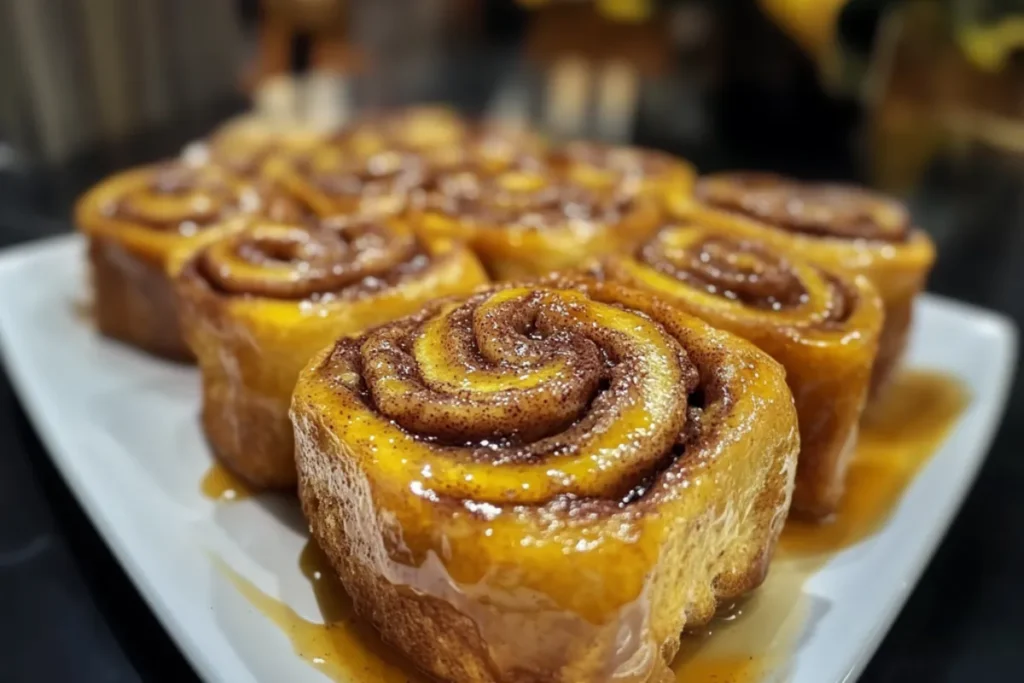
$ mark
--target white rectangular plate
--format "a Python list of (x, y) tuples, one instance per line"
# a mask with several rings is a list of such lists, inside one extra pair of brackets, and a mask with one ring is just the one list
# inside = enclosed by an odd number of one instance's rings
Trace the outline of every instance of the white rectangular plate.
[[(262, 590), (315, 621), (319, 618), (314, 596), (295, 563), (307, 534), (296, 506), (281, 497), (216, 505), (202, 496), (197, 485), (212, 462), (196, 419), (200, 396), (196, 369), (162, 362), (100, 338), (80, 313), (86, 298), (83, 245), (78, 237), (64, 237), (17, 248), (0, 255), (0, 344), (10, 377), (51, 456), (100, 532), (175, 641), (204, 679), (231, 683), (324, 680), (321, 674), (297, 657), (285, 635), (241, 596), (217, 563), (219, 558)], [(1017, 337), (1011, 324), (993, 313), (927, 295), (920, 303), (908, 364), (956, 376), (970, 391), (971, 402), (944, 444), (906, 491), (888, 524), (872, 538), (834, 557), (803, 586), (815, 604), (827, 604), (800, 638), (787, 672), (795, 683), (835, 683), (856, 679), (913, 587), (973, 480), (995, 432), (1013, 373)]]

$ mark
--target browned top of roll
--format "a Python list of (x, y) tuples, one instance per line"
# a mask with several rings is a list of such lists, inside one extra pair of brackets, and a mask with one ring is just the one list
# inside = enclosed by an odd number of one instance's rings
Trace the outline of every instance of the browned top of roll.
[[(687, 446), (702, 437), (705, 401), (728, 402), (712, 371), (704, 378), (699, 368), (712, 368), (721, 360), (691, 348), (647, 316), (611, 302), (605, 307), (553, 288), (499, 286), (457, 303), (441, 302), (414, 316), (387, 324), (361, 336), (340, 340), (320, 370), (360, 397), (367, 410), (379, 413), (407, 434), (465, 464), (528, 467), (538, 475), (530, 493), (480, 490), (485, 482), (468, 478), (444, 494), (486, 500), (539, 495), (546, 462), (556, 469), (564, 456), (604, 458), (621, 470), (610, 484), (560, 481), (557, 486), (584, 496), (600, 490), (602, 498), (626, 505), (642, 498), (659, 474), (683, 456)], [(643, 439), (616, 441), (633, 432), (646, 435)], [(620, 317), (604, 325), (604, 315)]]
[(825, 183), (806, 183), (767, 173), (718, 173), (698, 180), (695, 193), (699, 200), (713, 207), (741, 214), (785, 230), (820, 237), (896, 242), (906, 241), (911, 231), (910, 217), (904, 206), (895, 200), (855, 186)]
[(351, 198), (365, 198), (407, 193), (413, 189), (421, 186), (427, 177), (427, 167), (423, 158), (416, 154), (394, 150), (384, 150), (365, 156), (352, 155), (341, 149), (323, 149), (297, 161), (293, 165), (310, 185), (329, 196)]
[(806, 288), (785, 257), (756, 242), (715, 235), (696, 241), (683, 248), (668, 246), (657, 236), (644, 244), (637, 250), (637, 259), (660, 272), (716, 295), (758, 308), (777, 310), (795, 307), (807, 299)]
[(516, 225), (541, 229), (565, 226), (574, 222), (602, 224), (617, 224), (634, 208), (634, 199), (627, 193), (588, 187), (542, 167), (493, 173), (483, 173), (476, 169), (461, 169), (436, 173), (426, 187), (416, 204), (426, 210), (488, 226)]
[(267, 298), (324, 300), (328, 298), (353, 297), (387, 288), (428, 267), (433, 259), (427, 248), (412, 232), (381, 221), (347, 221), (343, 223), (323, 222), (311, 227), (254, 219), (249, 226), (204, 248), (195, 260), (193, 267), (215, 290), (232, 295), (255, 295)]
[(575, 164), (588, 166), (606, 170), (616, 175), (619, 181), (628, 183), (666, 174), (684, 162), (665, 152), (625, 146), (610, 145), (587, 141), (574, 141), (553, 149), (548, 157), (553, 167), (560, 168)]
[(106, 218), (127, 222), (161, 231), (172, 231), (189, 234), (240, 213), (253, 210), (259, 206), (260, 198), (255, 189), (246, 187), (224, 169), (210, 165), (197, 165), (173, 161), (154, 166), (142, 182), (133, 181), (110, 193), (99, 209)]
[[(819, 316), (822, 323), (840, 323), (847, 320), (856, 302), (856, 295), (837, 277), (808, 262), (795, 261), (782, 252), (754, 239), (719, 233), (691, 225), (676, 225), (663, 228), (637, 248), (633, 256), (635, 261), (690, 287), (760, 310), (782, 312), (802, 308), (809, 315)], [(609, 262), (608, 266), (615, 268), (615, 263)]]

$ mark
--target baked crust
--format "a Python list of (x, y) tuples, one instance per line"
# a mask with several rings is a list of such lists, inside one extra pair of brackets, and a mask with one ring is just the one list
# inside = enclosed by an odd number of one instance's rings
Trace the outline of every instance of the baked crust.
[(300, 499), (315, 539), (325, 551), (359, 611), (417, 665), (440, 680), (460, 683), (661, 681), (686, 629), (709, 621), (719, 604), (755, 588), (763, 579), (789, 505), (799, 443), (795, 409), (780, 365), (749, 343), (679, 311), (647, 293), (585, 278), (551, 277), (540, 284), (492, 288), (459, 301), (435, 303), (422, 312), (318, 352), (301, 374), (292, 402)]
[(496, 280), (513, 280), (539, 276), (576, 266), (589, 259), (615, 252), (643, 238), (655, 228), (661, 214), (660, 201), (650, 194), (638, 193), (620, 185), (609, 185), (604, 182), (581, 182), (578, 176), (586, 174), (582, 169), (569, 173), (563, 168), (542, 165), (511, 169), (495, 173), (459, 170), (436, 174), (430, 185), (410, 211), (411, 221), (426, 234), (464, 240), (470, 245)]
[(323, 218), (341, 215), (383, 216), (401, 213), (438, 171), (474, 169), (482, 173), (497, 172), (514, 165), (524, 157), (535, 158), (543, 154), (546, 146), (541, 139), (529, 131), (492, 124), (466, 121), (447, 108), (423, 106), (387, 112), (352, 122), (317, 146), (302, 153), (273, 159), (266, 167), (269, 176), (291, 196), (302, 202), (311, 213)]
[(618, 187), (626, 191), (648, 197), (667, 207), (674, 206), (691, 197), (697, 176), (695, 167), (687, 161), (665, 152), (629, 146), (611, 145), (587, 141), (574, 141), (552, 149), (548, 158), (551, 165), (579, 183), (593, 187), (610, 189)]
[(829, 269), (863, 275), (876, 287), (884, 303), (885, 319), (879, 342), (879, 350), (872, 374), (871, 395), (882, 391), (898, 366), (905, 350), (911, 323), (914, 299), (923, 289), (935, 258), (934, 244), (924, 232), (913, 228), (906, 209), (894, 200), (858, 187), (820, 183), (803, 183), (770, 174), (750, 173), (725, 173), (705, 177), (698, 181), (695, 191), (696, 199), (706, 206), (690, 205), (682, 208), (682, 216), (704, 225), (726, 225)]
[(291, 393), (300, 370), (314, 353), (337, 338), (412, 312), (434, 298), (465, 292), (487, 281), (480, 265), (466, 248), (441, 240), (424, 242), (415, 237), (402, 220), (366, 223), (322, 224), (315, 228), (245, 216), (227, 235), (200, 248), (182, 265), (176, 281), (186, 339), (198, 358), (203, 384), (202, 423), (216, 457), (254, 489), (294, 487), (296, 479), (291, 428), (287, 416)]
[(138, 168), (114, 175), (92, 188), (80, 198), (75, 207), (75, 222), (79, 230), (88, 236), (90, 244), (88, 255), (92, 274), (97, 325), (102, 333), (160, 356), (178, 360), (190, 360), (192, 355), (181, 336), (176, 303), (169, 272), (175, 259), (213, 239), (224, 230), (223, 221), (230, 217), (255, 211), (260, 207), (260, 196), (245, 183), (220, 167), (177, 160)]
[(801, 447), (792, 508), (796, 512), (816, 518), (835, 512), (844, 490), (845, 473), (857, 439), (859, 421), (865, 403), (883, 319), (882, 302), (867, 278), (832, 272), (759, 242), (725, 226), (708, 227), (682, 222), (669, 224), (631, 254), (606, 258), (600, 269), (604, 277), (652, 292), (684, 311), (751, 341), (785, 366), (787, 382), (793, 394), (799, 418)]

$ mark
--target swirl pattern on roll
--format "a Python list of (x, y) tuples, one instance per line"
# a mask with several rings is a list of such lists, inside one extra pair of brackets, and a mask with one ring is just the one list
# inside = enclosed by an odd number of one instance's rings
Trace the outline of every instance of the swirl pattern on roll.
[(802, 260), (789, 258), (780, 252), (754, 240), (707, 230), (693, 225), (681, 225), (660, 231), (636, 251), (636, 263), (647, 265), (666, 280), (644, 273), (635, 266), (627, 262), (621, 266), (639, 275), (649, 283), (672, 289), (676, 281), (711, 295), (749, 307), (791, 316), (807, 323), (841, 323), (846, 320), (854, 303), (850, 300), (853, 295), (837, 278)]
[(704, 177), (697, 184), (695, 193), (698, 199), (710, 206), (738, 213), (796, 233), (850, 240), (858, 239), (888, 242), (906, 242), (912, 229), (908, 212), (899, 202), (855, 186), (824, 183), (804, 183), (768, 173), (724, 173)]
[(230, 294), (285, 299), (312, 299), (323, 302), (336, 298), (369, 294), (390, 286), (427, 268), (433, 259), (415, 235), (398, 221), (347, 221), (335, 223), (323, 220), (313, 228), (252, 218), (244, 229), (209, 245), (198, 256), (196, 268), (215, 290)]
[(523, 228), (538, 230), (572, 227), (579, 233), (600, 225), (614, 225), (622, 221), (636, 206), (631, 195), (611, 189), (598, 189), (574, 182), (543, 167), (526, 167), (490, 174), (474, 169), (457, 169), (435, 174), (419, 201), (418, 208), (459, 219), (477, 226), (496, 229)]
[(292, 487), (295, 483), (294, 447), (287, 412), (297, 375), (310, 356), (342, 335), (356, 333), (418, 310), (429, 301), (455, 294), (466, 294), (487, 280), (480, 265), (468, 250), (454, 243), (422, 239), (400, 218), (322, 220), (316, 223), (275, 221), (264, 217), (244, 217), (228, 232), (198, 250), (182, 268), (176, 280), (185, 334), (199, 361), (203, 379), (203, 426), (216, 456), (254, 489)]
[(591, 142), (577, 141), (554, 148), (548, 156), (549, 163), (578, 182), (592, 187), (613, 188), (628, 194), (651, 194), (663, 199), (690, 196), (697, 175), (694, 167), (681, 159), (664, 152), (633, 147), (609, 145)]
[(184, 151), (184, 158), (190, 161), (216, 164), (239, 176), (251, 179), (259, 178), (267, 161), (271, 159), (296, 156), (308, 152), (323, 143), (325, 135), (313, 129), (293, 124), (278, 124), (255, 117), (242, 117), (220, 127), (206, 139), (188, 146)]
[(476, 165), (489, 170), (496, 171), (516, 163), (519, 158), (541, 156), (547, 148), (543, 141), (534, 131), (492, 122), (477, 122), (464, 120), (452, 111), (437, 107), (413, 107), (366, 120), (357, 120), (333, 136), (329, 143), (355, 157), (364, 157), (390, 150), (420, 155), (435, 168), (450, 168), (466, 165)]
[(736, 230), (684, 222), (666, 226), (631, 255), (608, 256), (597, 270), (607, 278), (655, 293), (676, 307), (752, 341), (787, 368), (787, 378), (800, 419), (801, 451), (793, 508), (802, 514), (822, 517), (834, 512), (844, 489), (845, 473), (876, 357), (883, 316), (882, 302), (867, 278), (831, 271)]
[(201, 244), (216, 237), (227, 224), (244, 215), (263, 211), (266, 206), (262, 192), (221, 166), (178, 159), (128, 170), (103, 180), (80, 198), (75, 207), (75, 223), (89, 238), (97, 323), (102, 333), (170, 358), (188, 360), (191, 356), (178, 327), (177, 305), (168, 273), (192, 250)]
[(316, 215), (326, 218), (341, 215), (358, 216), (377, 216), (398, 214), (405, 206), (410, 192), (422, 186), (427, 177), (428, 169), (426, 162), (420, 155), (392, 149), (385, 149), (366, 155), (355, 155), (345, 148), (337, 145), (325, 145), (309, 153), (290, 160), (278, 159), (268, 167), (268, 174)]
[(144, 227), (154, 230), (188, 235), (237, 214), (257, 210), (260, 204), (259, 196), (250, 188), (220, 167), (208, 164), (198, 165), (176, 162), (168, 162), (155, 167), (113, 178), (108, 186), (98, 188), (106, 191), (97, 208), (105, 219)]
[[(664, 671), (686, 619), (690, 625), (711, 619), (718, 600), (741, 594), (760, 582), (790, 496), (797, 439), (795, 413), (781, 367), (745, 341), (718, 331), (643, 292), (584, 278), (554, 276), (536, 283), (492, 287), (465, 298), (434, 303), (421, 313), (336, 342), (307, 364), (296, 387), (292, 405), (300, 495), (313, 531), (362, 611), (413, 659), (441, 680), (547, 680), (574, 683)], [(421, 610), (437, 618), (402, 619)], [(624, 646), (621, 633), (635, 633)]]
[[(359, 342), (342, 341), (333, 361), (341, 381), (389, 420), (402, 427), (431, 463), (433, 488), (440, 495), (487, 501), (541, 502), (562, 495), (623, 499), (664, 461), (686, 431), (688, 397), (698, 386), (698, 372), (679, 342), (654, 322), (572, 292), (513, 288), (479, 295), (458, 306), (446, 306), (424, 319), (383, 326)], [(447, 451), (439, 458), (430, 454), (439, 443)]]

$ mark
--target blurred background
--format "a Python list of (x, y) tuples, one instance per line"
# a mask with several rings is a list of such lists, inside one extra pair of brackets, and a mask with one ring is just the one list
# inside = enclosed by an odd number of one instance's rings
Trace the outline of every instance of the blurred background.
[[(1024, 0), (0, 0), (0, 246), (70, 229), (69, 210), (78, 193), (114, 170), (172, 155), (232, 117), (249, 115), (332, 127), (365, 110), (425, 101), (451, 103), (467, 114), (530, 123), (554, 138), (586, 137), (666, 149), (688, 158), (704, 172), (724, 168), (772, 169), (808, 179), (855, 180), (907, 198), (916, 221), (936, 239), (940, 254), (930, 289), (998, 309), (1024, 322)], [(1023, 680), (1024, 589), (1021, 585), (1024, 469), (1024, 396), (1018, 388), (989, 461), (955, 526), (864, 681), (1016, 681)], [(0, 387), (0, 428), (33, 455), (31, 473), (46, 493), (48, 507), (32, 502), (33, 523), (61, 527), (78, 562), (71, 564), (62, 546), (60, 610), (69, 616), (54, 637), (81, 646), (80, 680), (138, 680), (116, 674), (106, 628), (111, 628), (144, 680), (190, 680), (186, 667), (167, 640), (149, 638), (160, 630), (120, 572), (54, 473), (5, 385)], [(0, 501), (3, 519), (17, 518), (28, 504), (13, 499)], [(44, 664), (49, 640), (23, 657)], [(24, 626), (0, 620), (0, 634), (12, 635)], [(91, 600), (107, 615), (100, 628)]]
[(690, 158), (704, 171), (724, 167), (769, 167), (798, 175), (859, 179), (896, 193), (911, 194), (938, 168), (968, 164), (980, 153), (1012, 159), (1024, 146), (1024, 67), (1017, 48), (1024, 44), (1024, 2), (1013, 0), (255, 0), (0, 0), (0, 169), (23, 176), (44, 170), (46, 182), (34, 184), (35, 200), (57, 218), (83, 187), (112, 169), (168, 155), (228, 117), (251, 110), (262, 116), (333, 125), (361, 110), (422, 101), (449, 101), (467, 113), (528, 121), (555, 137), (587, 137), (667, 148)]

